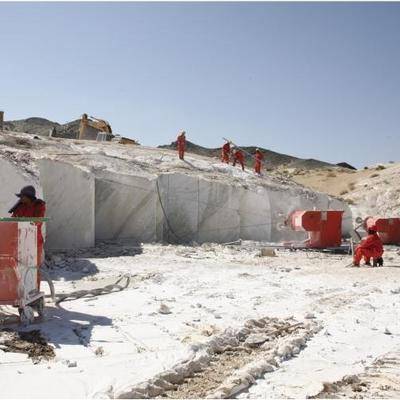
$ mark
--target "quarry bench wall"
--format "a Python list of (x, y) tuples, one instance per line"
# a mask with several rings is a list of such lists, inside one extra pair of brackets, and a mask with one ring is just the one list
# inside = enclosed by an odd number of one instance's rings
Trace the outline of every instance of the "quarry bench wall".
[(283, 240), (303, 240), (306, 236), (301, 232), (293, 232), (282, 227), (282, 222), (289, 212), (297, 208), (329, 208), (346, 210), (342, 229), (345, 233), (351, 230), (351, 214), (348, 208), (341, 202), (323, 194), (306, 191), (275, 187), (267, 188), (261, 186), (253, 190), (179, 173), (170, 173), (149, 177), (127, 175), (104, 171), (95, 175), (91, 172), (64, 162), (49, 160), (41, 160), (39, 164), (40, 178), (47, 207), (47, 213), (50, 218), (46, 245), (48, 249), (61, 249), (94, 246), (96, 241), (128, 238), (138, 242), (199, 243), (209, 242), (228, 243), (239, 239), (277, 242)]

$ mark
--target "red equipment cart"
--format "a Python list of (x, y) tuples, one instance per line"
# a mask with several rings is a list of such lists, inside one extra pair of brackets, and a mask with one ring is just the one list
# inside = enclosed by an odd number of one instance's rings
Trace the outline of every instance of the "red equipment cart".
[(43, 316), (44, 306), (44, 293), (40, 291), (39, 264), (38, 254), (42, 254), (42, 249), (37, 246), (43, 246), (37, 239), (37, 224), (48, 220), (45, 218), (0, 218), (0, 305), (10, 305), (18, 308), (21, 322), (25, 325), (34, 322), (34, 311), (38, 312), (39, 316)]
[(364, 227), (366, 231), (372, 226), (376, 227), (379, 236), (384, 244), (400, 245), (400, 218), (395, 217), (395, 218), (370, 217), (369, 217), (364, 219)]
[(286, 223), (295, 231), (307, 231), (309, 237), (306, 243), (308, 248), (322, 249), (327, 248), (332, 248), (341, 246), (342, 238), (342, 219), (343, 211), (325, 210), (326, 211), (306, 210), (298, 210), (291, 213)]

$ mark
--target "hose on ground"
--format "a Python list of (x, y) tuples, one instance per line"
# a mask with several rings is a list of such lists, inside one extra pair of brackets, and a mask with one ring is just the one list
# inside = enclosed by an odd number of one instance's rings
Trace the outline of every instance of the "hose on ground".
[[(86, 297), (95, 297), (121, 291), (126, 289), (130, 285), (131, 275), (129, 274), (123, 274), (114, 284), (110, 284), (100, 288), (85, 290), (80, 290), (72, 292), (72, 293), (56, 295), (55, 305), (59, 305), (62, 302), (67, 301), (71, 301)], [(125, 279), (125, 285), (120, 284)]]

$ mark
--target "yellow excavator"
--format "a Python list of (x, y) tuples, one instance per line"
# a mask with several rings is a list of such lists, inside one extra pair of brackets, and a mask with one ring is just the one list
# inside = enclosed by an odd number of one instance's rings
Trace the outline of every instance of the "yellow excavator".
[(112, 130), (110, 125), (107, 121), (91, 116), (89, 118), (87, 114), (83, 114), (81, 118), (79, 130), (79, 140), (96, 140), (98, 133), (106, 133), (108, 138), (107, 140), (111, 140), (112, 134)]

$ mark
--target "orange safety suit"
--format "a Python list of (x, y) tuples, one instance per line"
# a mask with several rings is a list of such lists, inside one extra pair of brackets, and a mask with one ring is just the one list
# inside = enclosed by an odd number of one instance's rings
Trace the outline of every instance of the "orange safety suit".
[(366, 263), (369, 263), (371, 258), (375, 260), (380, 257), (382, 257), (384, 251), (382, 242), (377, 233), (371, 233), (364, 239), (361, 242), (356, 248), (354, 258), (354, 265), (358, 266), (363, 257), (364, 257)]
[(257, 174), (261, 174), (261, 170), (262, 162), (264, 157), (260, 150), (256, 150), (255, 157), (255, 166), (254, 164), (255, 171)]
[(185, 134), (180, 134), (177, 138), (177, 148), (179, 157), (182, 161), (184, 159), (184, 155), (186, 147), (186, 141)]
[(233, 155), (233, 166), (235, 166), (237, 162), (241, 165), (243, 171), (245, 170), (244, 163), (245, 160), (244, 153), (240, 150), (239, 149), (235, 151)]
[(229, 164), (230, 155), (230, 151), (231, 151), (229, 142), (225, 144), (224, 144), (222, 148), (221, 155), (221, 161)]

